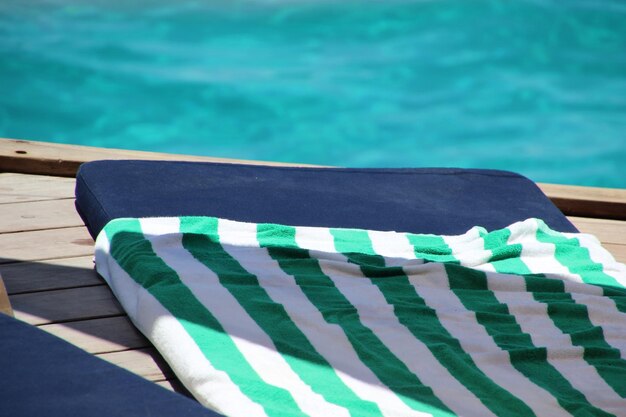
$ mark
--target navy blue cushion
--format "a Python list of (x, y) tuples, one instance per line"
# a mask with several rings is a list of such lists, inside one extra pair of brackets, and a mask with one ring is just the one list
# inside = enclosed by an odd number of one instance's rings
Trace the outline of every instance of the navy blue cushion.
[(78, 416), (101, 417), (167, 417), (178, 416), (201, 417), (216, 417), (220, 415), (205, 408), (195, 401), (179, 394), (169, 391), (116, 366), (95, 357), (56, 337), (25, 323), (4, 315), (0, 313), (0, 416), (31, 417), (35, 416), (58, 417)]
[(553, 229), (565, 232), (576, 232), (575, 228), (539, 189), (532, 181), (515, 173), (490, 170), (460, 169), (364, 169), (276, 167), (229, 164), (186, 162), (130, 161), (97, 161), (84, 164), (79, 168), (76, 187), (76, 206), (91, 234), (94, 238), (109, 220), (122, 217), (206, 215), (242, 221), (279, 223), (293, 225), (346, 227), (438, 234), (460, 234), (477, 225), (493, 230), (530, 217), (542, 218)]

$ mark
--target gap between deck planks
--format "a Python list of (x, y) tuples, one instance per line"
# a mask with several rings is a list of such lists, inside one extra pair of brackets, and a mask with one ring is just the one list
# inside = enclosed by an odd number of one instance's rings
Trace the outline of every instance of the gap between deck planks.
[(70, 227), (75, 226), (82, 226), (83, 222), (78, 215), (72, 215), (69, 213), (75, 212), (74, 205), (74, 199), (68, 198), (66, 199), (61, 199), (37, 201), (14, 203), (6, 203), (0, 206), (3, 214), (3, 218), (0, 222), (0, 233), (7, 233)]
[(2, 250), (0, 253), (0, 264), (12, 263), (24, 261), (32, 261), (46, 259), (53, 259), (93, 255), (93, 240), (84, 226), (76, 227), (30, 231), (13, 233), (4, 233), (0, 234), (0, 247)]
[(151, 347), (150, 343), (135, 327), (126, 315), (112, 317), (62, 323), (54, 323), (41, 325), (39, 328), (64, 339), (86, 351), (93, 354), (100, 354), (133, 349)]
[[(93, 270), (93, 243), (73, 205), (74, 180), (70, 178), (46, 177), (31, 175), (1, 173), (0, 178), (0, 208), (3, 214), (0, 218), (0, 270), (17, 317), (66, 340), (97, 356), (126, 368), (169, 389), (182, 389), (160, 356), (131, 323), (103, 281)], [(582, 231), (595, 234), (619, 261), (626, 262), (626, 221), (578, 217), (569, 218)]]
[(104, 285), (104, 281), (93, 271), (93, 255), (82, 256), (82, 257), (28, 261), (11, 264), (0, 265), (8, 292), (13, 295), (34, 292), (100, 285)]
[(0, 204), (33, 201), (40, 201), (63, 198), (74, 198), (75, 179), (71, 178), (65, 178), (40, 175), (34, 175), (5, 172), (0, 172)]

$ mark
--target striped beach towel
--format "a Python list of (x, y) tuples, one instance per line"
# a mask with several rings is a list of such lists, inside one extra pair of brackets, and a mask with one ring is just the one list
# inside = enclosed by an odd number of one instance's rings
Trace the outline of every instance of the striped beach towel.
[(530, 219), (490, 233), (478, 226), (457, 237), (360, 230), (245, 223), (209, 217), (166, 218), (118, 219), (110, 222), (96, 239), (96, 266), (138, 328), (151, 340), (183, 383), (201, 403), (227, 416), (312, 416), (316, 417), (381, 416), (626, 416), (626, 267), (616, 262), (594, 237), (582, 234), (563, 234), (549, 229), (541, 220)]

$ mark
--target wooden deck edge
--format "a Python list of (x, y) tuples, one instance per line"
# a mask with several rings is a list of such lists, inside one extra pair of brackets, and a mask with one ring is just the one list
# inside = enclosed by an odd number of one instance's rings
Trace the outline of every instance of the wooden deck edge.
[[(314, 166), (305, 164), (293, 164), (274, 162), (243, 160), (150, 152), (100, 148), (94, 147), (0, 138), (0, 172), (9, 172), (55, 176), (74, 177), (80, 164), (89, 161), (107, 159), (131, 159), (197, 161), (282, 166)], [(590, 217), (626, 220), (626, 189), (615, 189), (538, 183), (540, 188), (566, 216)]]
[(241, 160), (235, 159), (150, 152), (116, 149), (101, 148), (88, 146), (61, 144), (14, 139), (0, 138), (0, 172), (7, 172), (68, 177), (74, 177), (81, 163), (97, 160), (116, 159), (168, 160), (207, 162), (236, 163), (256, 165), (292, 166), (312, 166), (304, 164), (295, 164), (263, 161)]
[(626, 189), (621, 189), (590, 187), (537, 183), (539, 187), (564, 214), (568, 216), (587, 217), (620, 220), (626, 220)]

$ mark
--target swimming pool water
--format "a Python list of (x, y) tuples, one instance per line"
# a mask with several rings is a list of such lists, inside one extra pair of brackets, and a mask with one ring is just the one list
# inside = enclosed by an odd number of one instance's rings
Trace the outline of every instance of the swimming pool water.
[(243, 0), (134, 0), (2, 0), (0, 8), (0, 136), (78, 144), (229, 157), (348, 166), (448, 166), (507, 169), (520, 172), (537, 181), (617, 187), (626, 187), (626, 3), (622, 0), (500, 0), (375, 1)]

